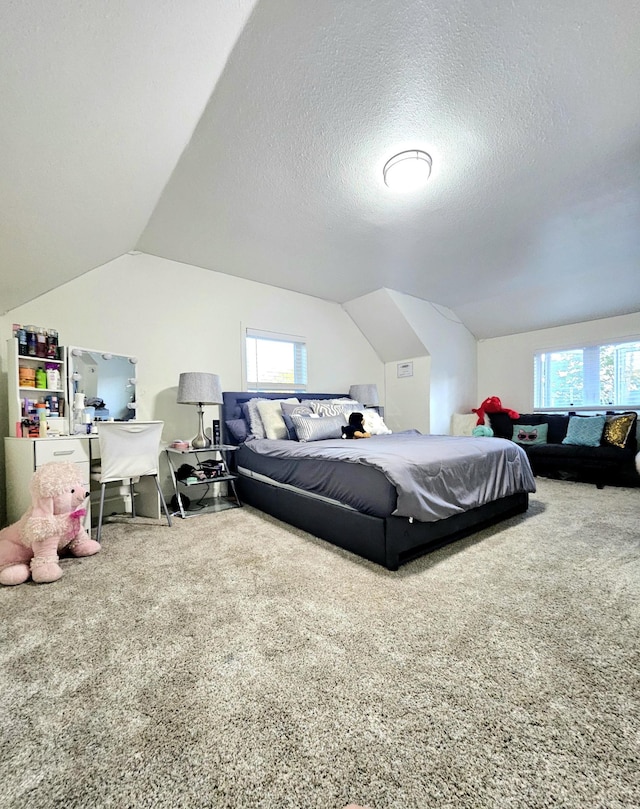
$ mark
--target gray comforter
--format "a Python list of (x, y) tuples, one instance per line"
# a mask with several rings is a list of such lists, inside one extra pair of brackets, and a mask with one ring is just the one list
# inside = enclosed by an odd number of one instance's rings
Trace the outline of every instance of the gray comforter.
[(252, 451), (262, 455), (279, 458), (323, 459), (371, 466), (382, 472), (396, 487), (398, 498), (395, 516), (414, 518), (424, 522), (431, 522), (449, 517), (506, 496), (521, 492), (535, 493), (535, 481), (525, 452), (520, 446), (506, 439), (482, 437), (461, 437), (399, 433), (356, 440), (335, 439), (304, 443), (282, 440), (254, 440), (245, 445)]

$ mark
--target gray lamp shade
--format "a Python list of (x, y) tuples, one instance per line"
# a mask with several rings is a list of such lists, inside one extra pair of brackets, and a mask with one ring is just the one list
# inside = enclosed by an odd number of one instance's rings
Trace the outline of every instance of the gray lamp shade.
[(220, 378), (217, 374), (196, 372), (180, 373), (177, 400), (178, 403), (187, 404), (223, 404), (222, 394)]
[(360, 385), (354, 385), (350, 386), (349, 394), (350, 398), (355, 400), (367, 406), (378, 406), (379, 402), (378, 393), (376, 384), (362, 384)]

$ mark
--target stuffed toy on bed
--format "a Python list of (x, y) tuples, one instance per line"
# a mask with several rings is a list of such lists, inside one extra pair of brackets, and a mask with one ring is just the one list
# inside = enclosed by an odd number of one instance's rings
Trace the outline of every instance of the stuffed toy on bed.
[(349, 439), (369, 438), (372, 435), (366, 431), (364, 424), (364, 417), (362, 413), (358, 412), (353, 412), (349, 414), (349, 424), (342, 427), (342, 438)]
[(84, 483), (77, 464), (52, 462), (39, 467), (33, 475), (30, 484), (32, 504), (19, 521), (0, 531), (0, 585), (15, 585), (27, 581), (30, 577), (37, 583), (54, 582), (64, 574), (58, 563), (58, 552), (65, 550), (77, 557), (93, 555), (100, 550), (100, 544), (90, 538), (81, 522), (87, 510), (81, 507), (89, 493), (88, 484)]

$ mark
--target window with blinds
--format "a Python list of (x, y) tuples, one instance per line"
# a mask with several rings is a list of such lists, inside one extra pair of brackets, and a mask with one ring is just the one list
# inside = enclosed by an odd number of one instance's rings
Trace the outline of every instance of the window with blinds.
[(245, 342), (247, 391), (304, 392), (307, 386), (307, 352), (305, 338), (297, 336), (274, 333), (247, 328)]
[(534, 409), (556, 409), (601, 407), (630, 408), (640, 408), (640, 340), (622, 343), (588, 346), (563, 350), (536, 352), (534, 356)]

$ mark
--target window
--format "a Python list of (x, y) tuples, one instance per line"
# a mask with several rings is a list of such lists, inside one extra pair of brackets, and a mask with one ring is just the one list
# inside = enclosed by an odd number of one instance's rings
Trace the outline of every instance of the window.
[(534, 407), (539, 409), (593, 407), (640, 407), (640, 341), (590, 346), (557, 351), (537, 352), (534, 356)]
[(306, 390), (307, 380), (307, 355), (305, 339), (301, 337), (262, 331), (247, 328), (245, 344), (246, 348), (246, 379), (248, 391), (273, 391), (302, 392)]

